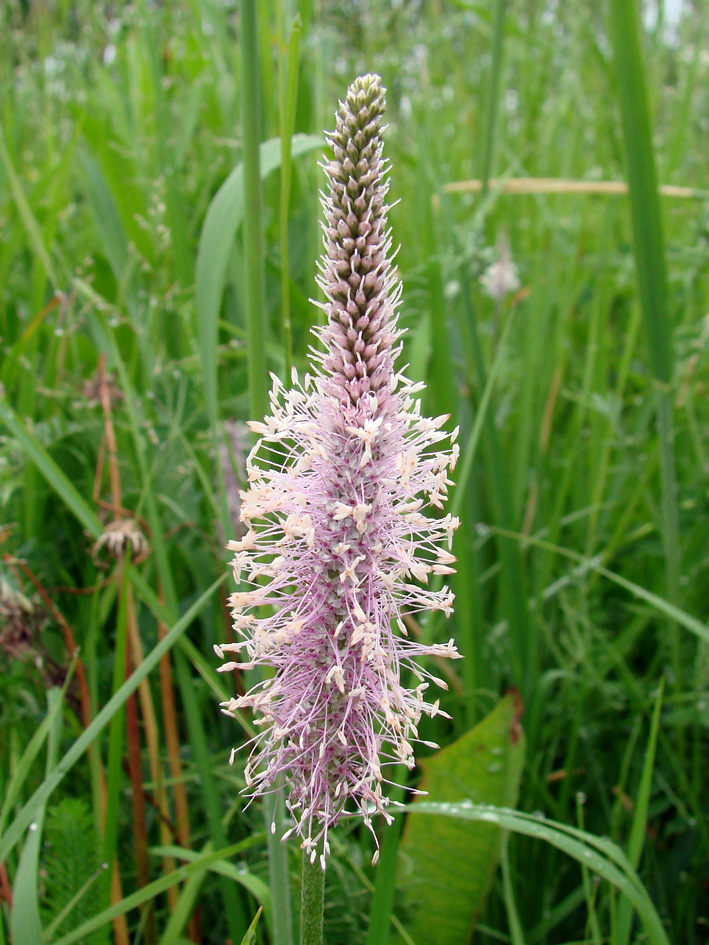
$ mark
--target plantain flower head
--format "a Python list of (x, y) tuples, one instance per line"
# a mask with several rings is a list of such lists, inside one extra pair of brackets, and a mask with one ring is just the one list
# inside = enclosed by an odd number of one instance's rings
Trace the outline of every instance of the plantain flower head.
[[(231, 598), (237, 642), (215, 647), (219, 657), (231, 656), (219, 669), (268, 667), (251, 691), (222, 704), (226, 715), (247, 707), (255, 710), (260, 728), (245, 769), (246, 790), (252, 799), (287, 783), (289, 811), (304, 851), (314, 860), (319, 841), (325, 846), (320, 860), (324, 869), (328, 830), (345, 814), (360, 814), (369, 828), (373, 814), (380, 811), (388, 820), (385, 768), (402, 762), (411, 768), (420, 717), (442, 711), (426, 699), (429, 682), (445, 685), (416, 663), (422, 655), (458, 657), (454, 644), (423, 645), (409, 638), (404, 616), (438, 610), (450, 616), (454, 595), (436, 576), (453, 573), (452, 537), (459, 521), (450, 515), (426, 516), (426, 505), (442, 510), (459, 450), (455, 436), (442, 429), (447, 418), (428, 419), (421, 415), (420, 385), (411, 383), (394, 369), (400, 349), (397, 311), (401, 290), (392, 261), (386, 202), (388, 183), (382, 153), (384, 91), (378, 76), (366, 75), (353, 82), (337, 114), (335, 130), (328, 138), (334, 159), (323, 165), (329, 190), (324, 196), (324, 249), (318, 282), (325, 296), (326, 325), (315, 332), (320, 345), (311, 351), (312, 372), (300, 380), (294, 370), (289, 390), (274, 376), (269, 417), (249, 425), (260, 437), (247, 461), (248, 489), (241, 494), (241, 520), (247, 532), (229, 545), (238, 591)], [(402, 680), (402, 673), (414, 681), (411, 689)], [(231, 655), (245, 651), (246, 663)]]

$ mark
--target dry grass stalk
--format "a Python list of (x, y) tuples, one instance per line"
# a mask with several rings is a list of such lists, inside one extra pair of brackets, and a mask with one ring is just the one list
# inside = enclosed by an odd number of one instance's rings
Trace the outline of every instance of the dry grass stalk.
[[(509, 194), (574, 194), (611, 196), (628, 194), (628, 187), (625, 182), (613, 181), (589, 181), (552, 178), (510, 178), (504, 179), (492, 178), (489, 182), (489, 189)], [(679, 199), (707, 199), (707, 192), (687, 187), (671, 185), (661, 185), (658, 192), (661, 196)], [(475, 179), (447, 183), (442, 188), (445, 193), (476, 193), (482, 191), (482, 181)]]

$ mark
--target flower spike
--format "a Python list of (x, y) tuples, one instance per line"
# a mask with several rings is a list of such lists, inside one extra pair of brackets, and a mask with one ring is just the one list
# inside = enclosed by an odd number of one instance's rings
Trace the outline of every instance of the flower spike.
[[(457, 518), (425, 516), (425, 504), (442, 509), (460, 447), (442, 428), (446, 418), (426, 419), (415, 396), (421, 388), (394, 371), (398, 350), (397, 308), (401, 292), (392, 258), (386, 199), (388, 184), (382, 155), (385, 97), (379, 76), (366, 75), (353, 82), (337, 113), (335, 131), (328, 137), (334, 159), (323, 165), (328, 181), (320, 285), (326, 297), (327, 326), (314, 331), (321, 345), (311, 358), (314, 372), (287, 390), (274, 378), (271, 415), (250, 427), (262, 437), (247, 462), (249, 488), (240, 494), (244, 538), (230, 542), (236, 583), (248, 586), (231, 596), (237, 642), (216, 648), (219, 657), (245, 651), (247, 663), (226, 662), (220, 668), (268, 666), (270, 672), (246, 694), (222, 704), (226, 714), (251, 707), (260, 727), (245, 769), (246, 791), (252, 798), (268, 793), (284, 774), (289, 793), (287, 805), (305, 852), (313, 857), (320, 840), (328, 854), (327, 833), (343, 814), (359, 813), (370, 828), (373, 813), (388, 815), (384, 767), (404, 762), (411, 768), (421, 715), (441, 712), (424, 698), (430, 681), (441, 684), (415, 662), (421, 655), (459, 657), (452, 640), (444, 645), (421, 645), (408, 637), (404, 617), (437, 609), (450, 616), (454, 597), (448, 587), (429, 588), (429, 576), (453, 573), (450, 549)], [(402, 683), (402, 670), (411, 670), (418, 685), (411, 690)]]

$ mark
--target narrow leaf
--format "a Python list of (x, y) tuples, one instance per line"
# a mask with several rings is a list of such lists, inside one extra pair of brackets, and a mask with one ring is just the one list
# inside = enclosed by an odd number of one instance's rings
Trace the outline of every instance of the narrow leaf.
[[(13, 904), (10, 919), (10, 931), (14, 945), (42, 945), (42, 928), (39, 910), (38, 890), (39, 886), (39, 859), (45, 810), (45, 802), (39, 807), (35, 821), (30, 825), (30, 829), (21, 854), (13, 888)], [(62, 692), (58, 689), (51, 689), (48, 693), (48, 710), (47, 717), (52, 719), (49, 731), (47, 758), (47, 774), (51, 771), (55, 764), (61, 735), (62, 717), (56, 710), (62, 701)]]
[[(655, 703), (639, 788), (636, 799), (628, 847), (628, 858), (636, 870), (640, 861), (647, 825), (647, 821), (655, 758), (664, 683), (663, 678)], [(628, 901), (624, 900), (619, 904), (616, 937), (617, 945), (627, 945), (630, 939), (632, 912)]]

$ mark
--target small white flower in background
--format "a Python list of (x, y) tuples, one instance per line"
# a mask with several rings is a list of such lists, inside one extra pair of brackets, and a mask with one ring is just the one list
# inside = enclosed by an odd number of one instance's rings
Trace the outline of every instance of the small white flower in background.
[(480, 281), (485, 292), (498, 303), (502, 301), (506, 295), (516, 292), (520, 287), (517, 266), (512, 262), (508, 238), (503, 234), (497, 240), (497, 260), (480, 276)]

